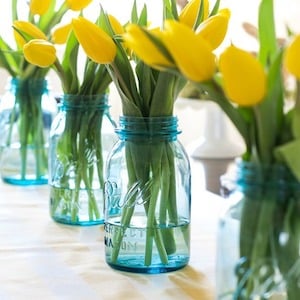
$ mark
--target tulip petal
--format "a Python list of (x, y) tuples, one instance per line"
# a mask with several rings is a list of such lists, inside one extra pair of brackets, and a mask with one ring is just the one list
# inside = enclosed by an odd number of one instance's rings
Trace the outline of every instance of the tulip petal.
[(266, 93), (267, 83), (266, 75), (262, 65), (259, 62), (253, 55), (248, 52), (231, 45), (220, 56), (220, 61), (219, 63), (220, 71), (222, 75), (225, 93), (230, 100), (242, 106), (252, 106), (257, 104), (262, 101)]
[(66, 43), (68, 37), (72, 29), (72, 25), (71, 23), (63, 26), (59, 27), (53, 31), (52, 35), (52, 39), (53, 43), (58, 44), (62, 44)]
[(86, 19), (82, 17), (78, 17), (77, 19), (73, 19), (72, 23), (74, 32), (78, 40), (86, 54), (89, 58), (95, 62), (100, 64), (104, 64), (111, 63), (114, 59), (117, 51), (116, 46), (114, 42), (110, 36), (103, 30), (95, 24)]
[(29, 6), (31, 14), (36, 15), (34, 14), (42, 16), (43, 15), (47, 12), (50, 6), (52, 0), (31, 0)]
[(33, 39), (24, 45), (23, 50), (25, 59), (30, 63), (34, 65), (36, 65), (42, 68), (45, 68), (51, 66), (56, 60), (56, 50), (54, 46), (54, 45), (47, 41), (39, 39)]
[[(18, 21), (14, 21), (13, 26), (18, 30), (29, 36), (30, 38), (35, 39), (40, 39), (47, 40), (47, 38), (46, 36), (38, 27), (31, 23), (30, 22), (17, 20)], [(20, 33), (15, 30), (14, 29), (14, 34), (17, 45), (22, 48), (27, 41), (24, 38)]]
[(226, 35), (230, 16), (230, 12), (228, 9), (224, 9), (219, 11), (219, 13), (203, 21), (199, 26), (197, 30), (197, 35), (201, 36), (210, 43), (213, 49), (216, 49), (223, 41)]
[(296, 35), (291, 43), (287, 48), (285, 52), (284, 59), (284, 64), (287, 70), (299, 80), (300, 80), (300, 62), (299, 58), (300, 48), (300, 35)]
[(164, 43), (171, 54), (178, 68), (184, 76), (193, 81), (198, 82), (202, 82), (212, 78), (216, 68), (215, 56), (212, 52), (212, 49), (208, 42), (201, 37), (197, 36), (192, 29), (183, 24), (173, 20), (165, 20), (165, 30)]
[(108, 18), (111, 25), (115, 34), (123, 34), (124, 32), (124, 28), (116, 18), (112, 15), (108, 15)]
[(83, 9), (89, 5), (92, 1), (93, 0), (68, 0), (66, 1), (69, 8), (74, 11), (79, 11)]
[[(179, 16), (179, 21), (184, 24), (192, 28), (194, 27), (201, 4), (202, 0), (191, 0), (188, 4), (184, 7)], [(207, 0), (203, 0), (204, 1), (203, 6), (204, 4), (204, 20), (208, 17), (209, 13), (209, 1)]]
[[(126, 46), (130, 49), (141, 59), (147, 64), (153, 67), (161, 68), (162, 67), (169, 67), (174, 64), (164, 56), (155, 44), (151, 40), (142, 29), (141, 27), (135, 24), (131, 24), (126, 27), (126, 31), (123, 37)], [(151, 34), (149, 31), (149, 35)]]

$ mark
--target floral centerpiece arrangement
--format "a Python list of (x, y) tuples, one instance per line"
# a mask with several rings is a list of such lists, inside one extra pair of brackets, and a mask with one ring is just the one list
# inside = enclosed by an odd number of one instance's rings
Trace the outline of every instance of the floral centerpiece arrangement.
[[(257, 56), (231, 43), (217, 58), (213, 53), (213, 45), (204, 40), (202, 34), (194, 31), (177, 21), (167, 21), (160, 34), (154, 33), (144, 27), (136, 26), (129, 28), (124, 38), (130, 49), (149, 65), (172, 74), (180, 74), (190, 81), (201, 93), (205, 93), (222, 108), (234, 124), (244, 140), (246, 151), (240, 160), (235, 180), (239, 192), (234, 192), (234, 204), (221, 221), (219, 252), (221, 257), (217, 271), (220, 278), (218, 285), (218, 299), (287, 299), (291, 300), (298, 299), (300, 294), (299, 279), (300, 220), (299, 215), (300, 148), (299, 84), (300, 67), (298, 57), (300, 49), (300, 36), (291, 35), (291, 41), (283, 45), (277, 42), (274, 19), (273, 0), (261, 0), (259, 8), (258, 31), (259, 50)], [(290, 79), (294, 79), (296, 91), (294, 101), (285, 101), (286, 71)], [(207, 32), (211, 38), (218, 38), (218, 28), (216, 27)], [(202, 63), (202, 57), (211, 61), (210, 70), (206, 68), (207, 64)], [(230, 231), (229, 228), (234, 228), (238, 224), (237, 231)], [(235, 232), (238, 242), (234, 243)], [(202, 76), (207, 70), (207, 77)], [(162, 57), (156, 55), (157, 51)], [(146, 41), (141, 39), (141, 34)]]
[[(155, 56), (151, 61), (156, 67), (150, 67), (135, 54), (130, 51), (131, 44), (128, 33), (116, 35), (106, 13), (102, 10), (98, 23), (94, 24), (83, 18), (73, 20), (73, 31), (89, 57), (99, 63), (105, 63), (121, 98), (123, 116), (121, 116), (118, 131), (121, 142), (115, 147), (107, 164), (108, 178), (106, 185), (106, 203), (105, 230), (106, 258), (109, 265), (122, 270), (153, 273), (174, 270), (187, 264), (189, 257), (190, 188), (190, 173), (188, 161), (181, 146), (173, 146), (178, 132), (173, 113), (174, 102), (187, 80), (178, 73), (168, 73), (156, 68), (160, 65), (172, 66), (168, 51), (162, 53), (152, 45), (152, 40), (158, 42), (161, 32), (159, 28), (146, 29), (151, 33), (147, 36), (141, 28), (148, 28), (147, 12), (146, 5), (138, 15), (136, 4), (134, 2), (131, 21), (126, 25), (126, 32), (137, 29), (136, 33), (138, 42), (143, 44)], [(208, 1), (194, 0), (179, 14), (175, 1), (164, 0), (163, 5), (163, 19), (172, 24), (177, 20), (193, 32), (198, 28), (210, 40), (210, 36), (205, 34), (215, 21), (214, 16), (218, 11), (218, 1), (210, 12)], [(209, 71), (213, 66), (213, 56), (209, 54), (200, 58), (203, 63), (203, 77), (207, 78)], [(109, 63), (102, 60), (100, 48), (106, 48), (109, 53), (114, 52), (111, 42), (115, 45), (116, 52)], [(213, 42), (216, 48), (228, 23), (228, 13), (220, 29), (220, 36)], [(87, 38), (87, 34), (92, 32), (95, 38), (91, 40)], [(103, 32), (107, 34), (104, 39)]]
[[(84, 56), (80, 51), (80, 46), (72, 28), (71, 22), (55, 30), (55, 40), (66, 44), (61, 58), (57, 53), (56, 45), (51, 40), (31, 39), (23, 47), (23, 54), (27, 61), (42, 68), (52, 68), (60, 80), (63, 93), (59, 99), (60, 112), (52, 124), (50, 135), (49, 180), (50, 190), (50, 212), (53, 219), (59, 222), (76, 225), (91, 225), (103, 222), (103, 212), (104, 163), (107, 153), (115, 142), (114, 133), (114, 123), (108, 112), (108, 104), (109, 86), (112, 80), (104, 64), (99, 64)], [(111, 60), (105, 50), (101, 51), (103, 62)], [(93, 39), (93, 31), (86, 31), (86, 39)], [(117, 25), (117, 30), (122, 30), (122, 27)]]
[[(25, 184), (47, 183), (47, 133), (53, 116), (56, 112), (55, 102), (53, 98), (52, 109), (48, 98), (47, 75), (50, 68), (43, 68), (31, 64), (27, 62), (22, 54), (22, 49), (24, 45), (29, 39), (36, 38), (43, 40), (55, 38), (53, 30), (56, 25), (60, 23), (65, 14), (71, 10), (77, 11), (87, 6), (92, 1), (75, 1), (69, 0), (63, 1), (59, 7), (56, 6), (56, 1), (40, 1), (32, 0), (25, 4), (17, 0), (12, 0), (12, 24), (15, 30), (13, 31), (16, 43), (14, 48), (0, 36), (0, 67), (6, 70), (11, 77), (9, 92), (13, 95), (6, 100), (5, 95), (1, 105), (1, 160), (1, 175), (3, 179), (9, 182), (19, 184)], [(48, 112), (43, 111), (46, 105)]]

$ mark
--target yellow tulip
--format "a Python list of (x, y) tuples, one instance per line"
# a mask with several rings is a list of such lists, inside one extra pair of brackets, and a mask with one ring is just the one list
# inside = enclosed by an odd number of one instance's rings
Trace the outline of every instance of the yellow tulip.
[(86, 19), (82, 17), (78, 17), (77, 19), (73, 19), (72, 23), (74, 32), (78, 40), (86, 54), (89, 58), (95, 62), (100, 64), (104, 64), (111, 63), (114, 59), (117, 51), (115, 43), (109, 35), (95, 24)]
[(115, 34), (120, 34), (120, 35), (124, 33), (124, 28), (116, 18), (112, 15), (108, 15), (108, 18)]
[(51, 66), (56, 60), (56, 50), (54, 46), (54, 45), (47, 41), (40, 39), (33, 39), (24, 45), (23, 50), (24, 56), (27, 61), (32, 64), (38, 66), (42, 68), (45, 68)]
[(263, 67), (255, 57), (250, 53), (231, 45), (220, 55), (219, 67), (222, 75), (225, 93), (230, 100), (242, 106), (252, 106), (257, 104), (262, 101), (266, 93), (267, 83), (266, 75)]
[[(202, 0), (192, 0), (184, 7), (179, 16), (179, 21), (187, 25), (191, 28), (193, 28), (194, 24), (195, 24), (198, 13), (200, 9)], [(208, 18), (209, 12), (209, 0), (203, 0), (204, 10), (204, 20)]]
[(131, 25), (126, 26), (126, 31), (123, 36), (124, 41), (126, 46), (130, 49), (142, 60), (147, 64), (151, 66), (157, 68), (171, 67), (173, 64), (169, 59), (165, 57), (157, 47), (149, 38), (146, 34), (138, 25), (134, 24), (129, 24)]
[(58, 44), (62, 44), (66, 43), (68, 37), (72, 29), (72, 24), (70, 23), (63, 26), (59, 27), (53, 31), (52, 35), (52, 39), (53, 43)]
[(208, 42), (201, 37), (196, 35), (192, 29), (183, 24), (173, 20), (165, 20), (165, 35), (163, 39), (165, 45), (171, 54), (178, 68), (183, 75), (191, 81), (200, 82), (206, 81), (213, 77), (216, 67), (215, 55), (212, 53), (212, 49)]
[(47, 38), (46, 36), (38, 27), (31, 23), (26, 21), (22, 21), (16, 20), (18, 21), (14, 21), (13, 26), (16, 30), (14, 30), (14, 34), (17, 45), (21, 48), (22, 48), (27, 41), (26, 40), (21, 34), (17, 31), (18, 29), (20, 31), (29, 36), (30, 38), (35, 39), (40, 39), (47, 40)]
[(50, 6), (51, 2), (51, 0), (31, 0), (29, 5), (30, 11), (31, 14), (36, 15), (34, 14), (42, 16), (43, 15), (47, 12)]
[(79, 11), (83, 9), (89, 5), (92, 1), (93, 0), (66, 0), (66, 2), (69, 8), (74, 11)]
[(197, 30), (197, 35), (201, 36), (208, 41), (211, 45), (213, 49), (216, 49), (223, 41), (227, 32), (228, 24), (230, 16), (230, 12), (229, 9), (224, 9), (217, 12), (219, 13), (207, 19), (200, 24)]
[(299, 58), (300, 48), (300, 35), (296, 35), (298, 36), (295, 36), (291, 43), (287, 48), (285, 51), (284, 58), (284, 65), (288, 71), (289, 72), (293, 75), (299, 80), (300, 80), (300, 62)]

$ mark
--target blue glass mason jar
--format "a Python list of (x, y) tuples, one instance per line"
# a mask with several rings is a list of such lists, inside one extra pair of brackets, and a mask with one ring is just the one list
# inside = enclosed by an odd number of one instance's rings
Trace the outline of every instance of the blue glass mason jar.
[(217, 266), (216, 270), (218, 299), (226, 300), (236, 299), (240, 300), (259, 299), (282, 299), (295, 300), (299, 299), (300, 289), (300, 183), (285, 165), (277, 164), (266, 166), (238, 160), (234, 169), (229, 173), (223, 176), (221, 180), (222, 189), (227, 203), (219, 222), (217, 242)]
[(119, 140), (112, 150), (107, 161), (106, 173), (107, 177), (105, 185), (105, 251), (106, 261), (112, 268), (125, 271), (141, 273), (162, 273), (177, 270), (187, 265), (190, 257), (190, 216), (191, 194), (191, 177), (189, 160), (183, 147), (177, 139), (178, 131), (176, 117), (154, 117), (150, 118), (121, 116), (117, 132)]
[(117, 137), (114, 131), (115, 127), (114, 123), (109, 114), (108, 98), (108, 94), (84, 96), (86, 95), (71, 95), (65, 94), (59, 100), (59, 112), (52, 124), (50, 135), (49, 168), (50, 202), (50, 216), (57, 222), (72, 225), (80, 225), (84, 226), (91, 225), (102, 224), (104, 219), (103, 212), (104, 192), (104, 166), (107, 156), (113, 145), (117, 141)]
[(57, 111), (57, 106), (54, 97), (50, 96), (47, 80), (43, 78), (39, 79), (32, 78), (28, 79), (23, 79), (13, 78), (9, 80), (6, 93), (2, 96), (0, 104), (0, 172), (2, 180), (7, 183), (18, 185), (27, 185), (48, 184), (48, 140), (51, 123)]

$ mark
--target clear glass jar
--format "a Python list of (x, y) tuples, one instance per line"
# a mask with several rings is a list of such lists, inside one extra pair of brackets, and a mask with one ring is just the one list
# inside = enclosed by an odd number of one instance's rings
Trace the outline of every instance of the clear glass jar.
[(162, 273), (177, 270), (188, 264), (190, 255), (190, 225), (191, 177), (189, 160), (183, 147), (177, 139), (178, 132), (177, 125), (177, 117), (160, 117), (148, 118), (128, 117), (122, 116), (120, 120), (120, 125), (117, 131), (119, 140), (111, 152), (107, 161), (107, 180), (105, 186), (105, 250), (106, 262), (113, 268), (125, 271), (141, 273)]
[(219, 222), (217, 243), (217, 287), (218, 299), (279, 299), (298, 300), (300, 292), (300, 184), (284, 165), (263, 166), (248, 162), (238, 161), (234, 172), (222, 177), (222, 185), (226, 195), (227, 207)]
[(22, 79), (12, 78), (8, 84), (7, 91), (1, 99), (0, 106), (0, 171), (2, 180), (8, 183), (18, 185), (25, 185), (48, 184), (48, 139), (51, 123), (57, 111), (57, 107), (55, 99), (49, 95), (48, 84), (47, 80), (43, 79)]
[(114, 131), (115, 126), (109, 114), (108, 95), (93, 95), (89, 96), (75, 95), (63, 95), (60, 100), (60, 110), (52, 124), (50, 135), (49, 174), (50, 196), (50, 214), (53, 219), (58, 222), (73, 225), (92, 225), (104, 223), (103, 209), (104, 166), (107, 156), (113, 145), (117, 141), (117, 137)]

